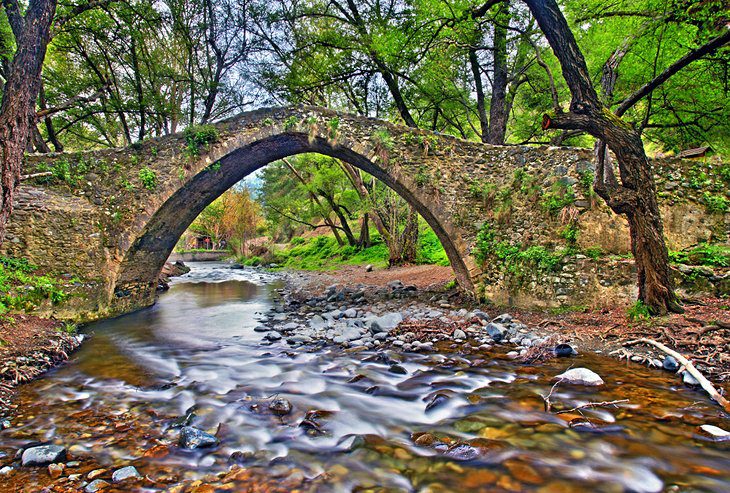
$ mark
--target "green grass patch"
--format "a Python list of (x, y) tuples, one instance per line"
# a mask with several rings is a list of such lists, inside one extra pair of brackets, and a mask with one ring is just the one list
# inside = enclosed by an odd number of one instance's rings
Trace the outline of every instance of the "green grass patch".
[[(273, 262), (281, 267), (285, 267), (304, 270), (332, 270), (343, 265), (364, 265), (371, 264), (376, 267), (387, 267), (389, 256), (388, 248), (378, 234), (373, 234), (371, 247), (365, 248), (359, 248), (347, 245), (340, 246), (332, 235), (324, 235), (309, 239), (294, 237), (290, 243), (289, 248), (273, 252)], [(450, 266), (446, 253), (433, 230), (426, 228), (419, 236), (419, 246), (417, 254), (417, 263)], [(246, 264), (247, 259), (241, 262)]]
[(707, 244), (705, 243), (693, 248), (681, 251), (669, 251), (669, 258), (671, 262), (692, 265), (702, 265), (714, 267), (730, 267), (730, 246)]
[(63, 289), (63, 281), (47, 275), (39, 275), (37, 266), (22, 258), (18, 259), (2, 256), (0, 260), (0, 316), (10, 311), (29, 311), (35, 308), (42, 302), (48, 299), (54, 304), (59, 303), (67, 299), (69, 295)]

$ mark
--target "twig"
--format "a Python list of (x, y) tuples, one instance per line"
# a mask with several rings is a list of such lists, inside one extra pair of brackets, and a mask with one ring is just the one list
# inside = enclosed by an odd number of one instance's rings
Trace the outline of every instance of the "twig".
[(20, 176), (20, 180), (23, 181), (39, 177), (49, 176), (53, 174), (53, 172), (51, 171), (47, 171), (45, 172), (41, 172), (23, 175)]
[(617, 404), (624, 403), (630, 401), (627, 399), (622, 399), (620, 400), (607, 401), (599, 402), (589, 402), (585, 404), (580, 405), (570, 409), (558, 411), (557, 410), (556, 414), (561, 414), (573, 412), (578, 411), (582, 409), (599, 407), (612, 406), (618, 407)]
[(638, 340), (628, 341), (623, 345), (633, 345), (643, 343), (651, 345), (672, 356), (683, 365), (690, 374), (699, 382), (701, 386), (726, 412), (730, 412), (730, 402), (721, 395), (711, 383), (699, 372), (689, 360), (679, 353), (671, 349), (660, 343), (650, 339), (643, 338)]

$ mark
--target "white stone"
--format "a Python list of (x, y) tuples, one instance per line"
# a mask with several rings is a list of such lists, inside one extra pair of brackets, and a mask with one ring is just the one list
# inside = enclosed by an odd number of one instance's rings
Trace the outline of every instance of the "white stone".
[(563, 383), (566, 383), (576, 385), (599, 386), (604, 384), (604, 382), (600, 376), (591, 370), (586, 368), (572, 368), (554, 378), (559, 380)]

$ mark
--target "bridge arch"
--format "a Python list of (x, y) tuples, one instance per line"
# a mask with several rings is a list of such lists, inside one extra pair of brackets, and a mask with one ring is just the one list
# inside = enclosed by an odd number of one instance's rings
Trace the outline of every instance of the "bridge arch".
[(397, 193), (420, 214), (433, 230), (443, 245), (460, 286), (469, 291), (473, 290), (474, 286), (459, 238), (450, 217), (445, 217), (432, 194), (422, 194), (412, 175), (374, 149), (378, 144), (348, 146), (352, 139), (343, 141), (290, 128), (285, 125), (281, 132), (274, 131), (235, 147), (215, 161), (215, 172), (209, 167), (202, 168), (168, 197), (154, 212), (126, 251), (115, 279), (112, 300), (115, 312), (128, 311), (129, 307), (153, 303), (159, 272), (181, 235), (206, 206), (242, 179), (269, 163), (294, 155), (306, 153), (317, 153), (342, 160), (374, 176)]

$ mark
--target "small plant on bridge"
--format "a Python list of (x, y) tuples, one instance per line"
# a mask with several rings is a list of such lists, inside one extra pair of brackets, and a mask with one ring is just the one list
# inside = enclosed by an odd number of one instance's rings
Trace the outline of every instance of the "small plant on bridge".
[(481, 200), (484, 208), (487, 209), (493, 207), (496, 199), (498, 189), (495, 184), (487, 181), (476, 180), (470, 184), (469, 189), (470, 194), (473, 198)]
[(340, 124), (340, 121), (339, 117), (334, 117), (328, 121), (328, 125), (329, 137), (332, 141), (336, 141), (338, 137), (338, 133)]
[(383, 161), (387, 163), (389, 159), (389, 154), (394, 146), (393, 136), (385, 129), (379, 129), (374, 132), (372, 138), (375, 154)]
[(550, 190), (543, 195), (542, 202), (542, 208), (551, 214), (556, 216), (566, 207), (574, 204), (576, 197), (572, 185), (568, 185), (560, 181), (553, 184)]
[(157, 177), (155, 171), (145, 166), (139, 170), (138, 176), (142, 184), (146, 189), (151, 190), (156, 190), (158, 182)]
[(420, 165), (415, 176), (415, 181), (416, 185), (420, 188), (425, 186), (431, 181), (431, 177), (428, 173), (428, 168), (424, 165)]
[(709, 192), (704, 192), (703, 198), (707, 212), (712, 213), (724, 213), (730, 210), (730, 201), (725, 197), (721, 195), (716, 195)]
[(217, 141), (220, 135), (218, 129), (212, 125), (193, 125), (185, 129), (184, 134), (186, 142), (186, 152), (191, 157), (195, 157), (199, 156), (202, 150), (207, 150), (211, 144)]
[(298, 124), (299, 124), (299, 120), (297, 116), (293, 115), (289, 117), (284, 121), (284, 128), (286, 131), (290, 131), (295, 130)]

